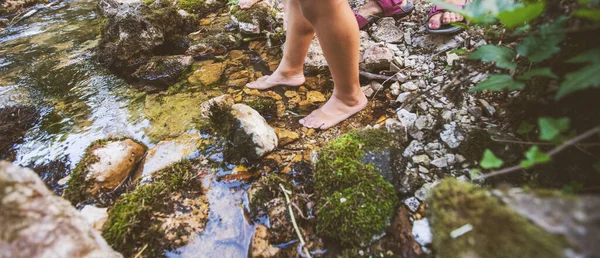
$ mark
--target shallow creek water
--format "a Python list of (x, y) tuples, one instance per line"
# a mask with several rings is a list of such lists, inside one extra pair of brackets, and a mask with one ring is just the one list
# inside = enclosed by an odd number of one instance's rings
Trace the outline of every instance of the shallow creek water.
[[(25, 142), (18, 147), (16, 163), (22, 165), (42, 165), (57, 159), (68, 158), (72, 169), (80, 160), (86, 147), (95, 140), (111, 137), (127, 136), (143, 142), (151, 148), (155, 145), (146, 134), (150, 122), (142, 116), (132, 114), (131, 102), (139, 92), (94, 60), (93, 51), (99, 40), (99, 20), (95, 11), (95, 1), (64, 1), (50, 7), (41, 7), (35, 15), (0, 34), (0, 107), (17, 104), (33, 104), (41, 111), (42, 119), (26, 133)], [(210, 205), (210, 218), (204, 231), (192, 239), (188, 245), (166, 254), (171, 257), (246, 257), (254, 227), (244, 217), (243, 207), (247, 204), (247, 184), (217, 181), (217, 175), (208, 175), (202, 184), (209, 189), (207, 195)], [(225, 167), (217, 170), (217, 174), (231, 174), (231, 167)]]

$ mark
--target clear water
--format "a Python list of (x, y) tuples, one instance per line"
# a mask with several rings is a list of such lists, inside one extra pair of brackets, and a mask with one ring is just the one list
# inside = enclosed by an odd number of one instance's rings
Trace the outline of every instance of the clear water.
[[(15, 163), (22, 165), (41, 165), (57, 159), (68, 158), (72, 167), (80, 160), (86, 147), (95, 140), (111, 137), (128, 136), (145, 143), (151, 148), (153, 144), (143, 130), (150, 126), (149, 120), (131, 114), (131, 103), (136, 95), (136, 90), (94, 60), (93, 51), (99, 40), (99, 18), (95, 12), (95, 1), (64, 1), (51, 7), (41, 7), (35, 15), (0, 34), (0, 106), (19, 104), (33, 104), (41, 110), (42, 119), (26, 133), (24, 143), (17, 147), (17, 157)], [(229, 183), (217, 181), (215, 175), (209, 175), (202, 184), (209, 189), (207, 194), (210, 204), (210, 218), (205, 230), (186, 246), (166, 254), (173, 257), (246, 257), (254, 226), (244, 218), (243, 207), (247, 201), (247, 185), (240, 183)], [(224, 168), (219, 173), (230, 173), (230, 169)]]

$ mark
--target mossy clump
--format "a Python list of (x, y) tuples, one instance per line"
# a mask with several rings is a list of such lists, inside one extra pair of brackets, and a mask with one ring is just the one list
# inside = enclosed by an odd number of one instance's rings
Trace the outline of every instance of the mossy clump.
[(209, 118), (210, 124), (214, 127), (212, 128), (218, 129), (217, 132), (219, 135), (227, 139), (230, 139), (235, 131), (238, 122), (235, 118), (232, 113), (232, 107), (229, 105), (219, 104), (215, 104), (210, 106), (209, 111)]
[[(428, 202), (430, 209), (429, 217), (432, 225), (433, 239), (433, 245), (438, 257), (457, 258), (472, 257), (489, 258), (512, 257), (534, 258), (541, 257), (563, 257), (562, 253), (567, 243), (559, 237), (551, 234), (532, 224), (528, 220), (501, 204), (500, 201), (488, 195), (486, 191), (472, 184), (459, 181), (452, 178), (444, 181), (434, 188)], [(455, 238), (450, 237), (451, 232), (467, 224), (471, 225), (473, 229), (465, 234)]]
[(268, 98), (261, 98), (247, 103), (247, 105), (256, 110), (262, 116), (266, 119), (270, 119), (277, 116), (277, 104), (275, 100)]
[(465, 140), (459, 147), (458, 152), (468, 159), (475, 161), (479, 161), (483, 155), (485, 149), (489, 147), (493, 143), (490, 134), (486, 130), (482, 129), (474, 129), (468, 133), (468, 135)]
[(182, 160), (153, 174), (153, 182), (140, 186), (130, 193), (126, 194), (120, 199), (115, 204), (109, 211), (109, 217), (103, 229), (102, 235), (111, 246), (126, 257), (130, 257), (140, 252), (145, 257), (163, 257), (165, 250), (177, 248), (173, 241), (167, 241), (167, 236), (165, 230), (161, 228), (162, 222), (157, 214), (169, 214), (175, 211), (172, 197), (178, 194), (186, 195), (191, 193), (202, 194), (201, 184), (195, 173), (194, 164), (188, 160)]
[(182, 9), (188, 12), (201, 15), (207, 14), (213, 12), (219, 8), (225, 6), (225, 2), (221, 0), (212, 1), (200, 0), (179, 0), (177, 3), (177, 7)]
[(266, 207), (267, 203), (273, 199), (278, 198), (285, 197), (279, 185), (281, 184), (288, 190), (293, 190), (291, 183), (278, 174), (273, 173), (266, 176), (261, 177), (255, 184), (252, 189), (249, 202), (250, 214), (253, 219), (257, 219), (258, 217), (265, 216), (268, 212)]
[(393, 214), (398, 200), (392, 185), (383, 178), (372, 164), (365, 164), (362, 159), (366, 151), (376, 151), (391, 146), (390, 137), (384, 130), (361, 130), (348, 133), (331, 142), (321, 150), (316, 166), (315, 179), (315, 192), (317, 196), (317, 231), (323, 236), (334, 239), (343, 245), (349, 247), (369, 244), (374, 236), (383, 232)]

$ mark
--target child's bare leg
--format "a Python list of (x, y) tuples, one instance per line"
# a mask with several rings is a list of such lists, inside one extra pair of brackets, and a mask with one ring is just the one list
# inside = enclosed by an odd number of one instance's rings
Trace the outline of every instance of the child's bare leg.
[(286, 35), (286, 42), (283, 57), (277, 69), (269, 76), (264, 76), (253, 82), (245, 85), (250, 88), (261, 89), (267, 89), (276, 86), (299, 86), (303, 84), (305, 80), (303, 73), (303, 64), (311, 41), (314, 35), (314, 31), (312, 25), (303, 15), (297, 0), (286, 0), (287, 19), (288, 25)]
[(239, 5), (241, 9), (248, 9), (253, 6), (253, 5), (262, 0), (240, 0), (238, 3), (238, 7)]
[(323, 106), (300, 121), (305, 127), (326, 129), (335, 125), (361, 110), (366, 106), (367, 100), (360, 88), (358, 71), (359, 49), (359, 31), (356, 25), (356, 20), (347, 0), (297, 0), (304, 15), (312, 25), (316, 32), (334, 81), (334, 88), (333, 95)]

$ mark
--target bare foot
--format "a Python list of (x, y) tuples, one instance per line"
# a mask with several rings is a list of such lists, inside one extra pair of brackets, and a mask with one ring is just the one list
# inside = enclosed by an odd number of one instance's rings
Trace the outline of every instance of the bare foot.
[(367, 99), (363, 93), (361, 92), (355, 97), (343, 100), (337, 97), (335, 91), (331, 98), (321, 107), (299, 121), (304, 127), (312, 128), (327, 129), (343, 121), (364, 108), (367, 104)]
[(262, 0), (239, 0), (238, 6), (242, 9), (247, 9), (251, 8), (254, 4)]
[[(451, 12), (442, 12), (432, 16), (428, 22), (428, 24), (429, 28), (434, 29), (438, 29), (443, 25), (441, 24), (446, 24), (454, 22), (459, 22), (464, 20), (463, 16), (457, 13)], [(462, 5), (466, 4), (466, 0), (447, 0), (446, 2), (457, 5)]]
[(277, 86), (301, 86), (305, 82), (305, 78), (303, 73), (295, 74), (289, 74), (283, 75), (285, 74), (280, 72), (279, 73), (277, 69), (272, 75), (267, 75), (260, 78), (253, 82), (246, 84), (246, 87), (256, 89), (262, 90)]

